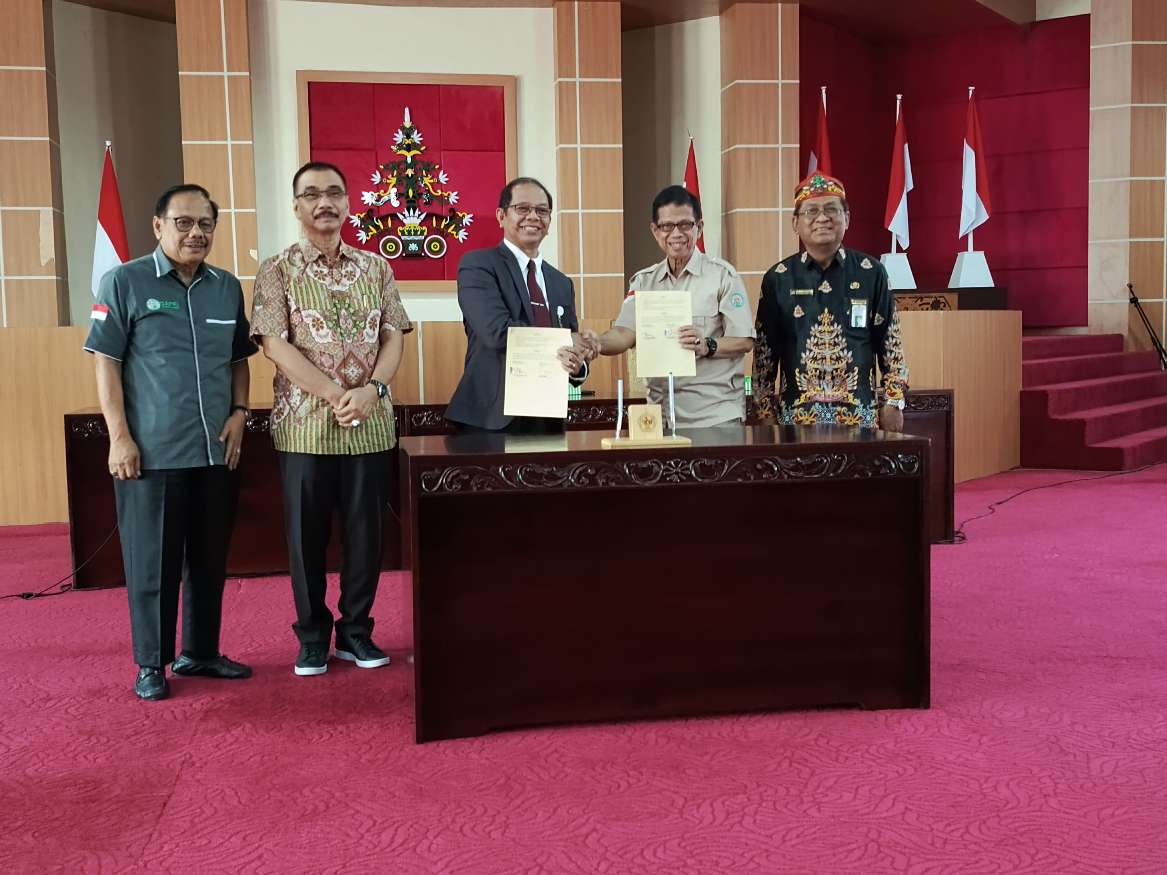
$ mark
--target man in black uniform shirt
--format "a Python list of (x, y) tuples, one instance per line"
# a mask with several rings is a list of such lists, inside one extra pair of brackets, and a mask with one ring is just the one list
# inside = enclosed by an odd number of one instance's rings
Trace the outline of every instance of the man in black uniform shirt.
[[(895, 302), (884, 267), (870, 256), (841, 246), (849, 221), (849, 208), (841, 181), (817, 172), (800, 183), (795, 192), (793, 225), (806, 250), (783, 259), (764, 275), (757, 316), (753, 390), (761, 417), (782, 423), (803, 425), (830, 424), (875, 427), (902, 432), (904, 399), (908, 376)], [(878, 362), (885, 402), (877, 411), (875, 369)]]

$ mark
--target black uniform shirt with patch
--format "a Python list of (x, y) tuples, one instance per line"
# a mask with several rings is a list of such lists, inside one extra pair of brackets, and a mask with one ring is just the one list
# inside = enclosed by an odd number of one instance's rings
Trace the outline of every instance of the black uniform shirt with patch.
[(229, 271), (200, 264), (189, 288), (180, 281), (176, 270), (159, 246), (152, 254), (125, 263), (108, 272), (101, 280), (84, 349), (121, 362), (125, 412), (130, 433), (141, 454), (141, 467), (146, 470), (186, 468), (225, 464), (224, 451), (218, 437), (230, 413), (232, 364), (258, 351), (250, 339), (240, 282)]

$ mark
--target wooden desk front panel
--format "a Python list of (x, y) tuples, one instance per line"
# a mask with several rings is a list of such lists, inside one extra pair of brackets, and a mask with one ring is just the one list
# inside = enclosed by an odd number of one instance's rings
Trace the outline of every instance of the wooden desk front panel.
[[(925, 522), (928, 448), (920, 438), (773, 446), (770, 429), (741, 429), (749, 437), (733, 446), (696, 446), (688, 450), (595, 453), (600, 437), (577, 434), (568, 453), (536, 456), (465, 452), (462, 439), (404, 439), (403, 464), (404, 535), (413, 559), (413, 617), (418, 741), (482, 734), (495, 729), (535, 724), (854, 704), (874, 708), (928, 705), (928, 547)], [(605, 531), (608, 546), (599, 556), (581, 556), (571, 546), (571, 531)]]

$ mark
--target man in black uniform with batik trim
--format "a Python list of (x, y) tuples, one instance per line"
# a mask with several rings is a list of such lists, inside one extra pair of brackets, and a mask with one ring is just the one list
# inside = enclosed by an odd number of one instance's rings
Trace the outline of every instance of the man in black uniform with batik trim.
[[(850, 217), (845, 191), (838, 179), (817, 172), (801, 182), (795, 191), (793, 225), (806, 250), (783, 259), (764, 275), (758, 310), (752, 387), (760, 415), (766, 420), (797, 425), (829, 424), (873, 427), (902, 432), (904, 399), (908, 376), (896, 306), (883, 265), (867, 254), (841, 247)], [(877, 409), (876, 364), (882, 377), (883, 406)]]

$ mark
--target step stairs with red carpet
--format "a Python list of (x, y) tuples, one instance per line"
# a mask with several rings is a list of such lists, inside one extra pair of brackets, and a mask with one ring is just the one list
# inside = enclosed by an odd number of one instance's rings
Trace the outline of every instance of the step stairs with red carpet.
[(1021, 465), (1027, 467), (1102, 470), (1127, 470), (1167, 460), (1167, 377), (1156, 352), (1124, 352), (1121, 334), (1037, 336), (1023, 338), (1021, 409)]

